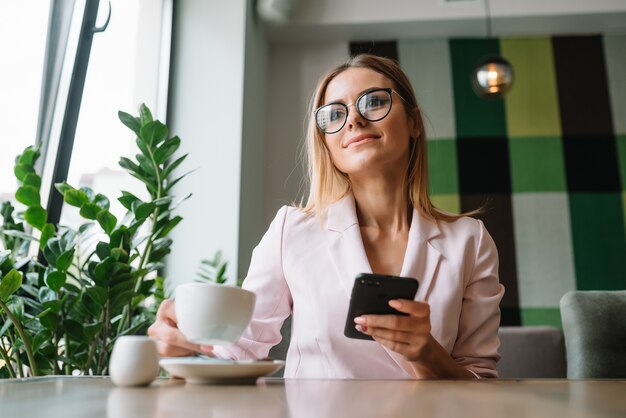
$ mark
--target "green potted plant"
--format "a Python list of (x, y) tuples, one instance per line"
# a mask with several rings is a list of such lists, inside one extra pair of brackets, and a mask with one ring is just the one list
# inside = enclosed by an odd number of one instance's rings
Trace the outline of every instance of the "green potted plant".
[[(1, 205), (0, 248), (0, 377), (18, 377), (48, 374), (106, 374), (113, 343), (119, 336), (145, 333), (164, 294), (164, 281), (159, 272), (172, 244), (169, 234), (183, 218), (173, 215), (176, 206), (191, 195), (175, 201), (171, 193), (172, 187), (186, 175), (175, 177), (174, 172), (183, 162), (187, 155), (176, 155), (182, 141), (176, 136), (170, 137), (167, 126), (153, 118), (149, 109), (142, 104), (138, 117), (119, 111), (120, 121), (135, 133), (138, 152), (134, 159), (121, 157), (119, 165), (145, 185), (150, 198), (145, 201), (124, 190), (118, 200), (128, 211), (124, 219), (117, 219), (110, 211), (110, 202), (107, 197), (88, 188), (75, 188), (66, 183), (55, 184), (67, 204), (78, 208), (85, 222), (76, 230), (47, 222), (47, 212), (41, 205), (40, 191), (41, 177), (35, 172), (35, 164), (40, 155), (36, 148), (30, 146), (17, 158), (14, 173), (20, 185), (14, 197), (27, 208), (18, 214), (9, 201)], [(89, 235), (99, 228), (103, 237), (93, 248), (85, 248)], [(29, 248), (34, 241), (38, 245), (39, 257), (29, 257)]]

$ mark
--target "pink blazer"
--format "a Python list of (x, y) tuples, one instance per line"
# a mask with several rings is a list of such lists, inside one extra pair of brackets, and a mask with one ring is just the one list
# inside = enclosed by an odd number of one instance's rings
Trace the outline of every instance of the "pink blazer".
[[(316, 217), (306, 215), (294, 207), (282, 207), (253, 253), (248, 275), (242, 286), (256, 293), (257, 299), (252, 321), (242, 338), (234, 345), (214, 348), (219, 357), (235, 359), (252, 359), (266, 357), (270, 348), (281, 341), (280, 329), (284, 320), (292, 313), (292, 331), (284, 373), (285, 377), (318, 378), (361, 378), (394, 379), (411, 378), (415, 376), (409, 363), (400, 355), (373, 341), (347, 339), (343, 333), (354, 278), (358, 273), (371, 271), (360, 233), (353, 196), (349, 194), (328, 207), (327, 218), (323, 228)], [(432, 335), (460, 365), (481, 376), (497, 378), (499, 306), (504, 290), (498, 279), (498, 259), (496, 247), (481, 221), (466, 217), (453, 222), (435, 222), (427, 220), (414, 210), (401, 275), (418, 279), (420, 287), (415, 299), (428, 302), (431, 310)]]

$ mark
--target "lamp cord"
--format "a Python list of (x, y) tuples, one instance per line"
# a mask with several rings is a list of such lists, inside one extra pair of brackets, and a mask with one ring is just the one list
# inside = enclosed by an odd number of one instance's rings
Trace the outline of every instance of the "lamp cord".
[(487, 19), (487, 37), (489, 40), (492, 36), (491, 20), (489, 0), (484, 0), (485, 8), (485, 12)]

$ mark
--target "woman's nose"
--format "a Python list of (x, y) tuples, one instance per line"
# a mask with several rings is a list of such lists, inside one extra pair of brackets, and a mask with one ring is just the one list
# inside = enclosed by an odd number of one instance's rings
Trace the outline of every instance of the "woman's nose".
[(348, 128), (354, 128), (355, 126), (359, 126), (364, 127), (367, 123), (367, 122), (360, 114), (357, 110), (356, 105), (352, 104), (349, 108), (348, 112), (347, 121)]

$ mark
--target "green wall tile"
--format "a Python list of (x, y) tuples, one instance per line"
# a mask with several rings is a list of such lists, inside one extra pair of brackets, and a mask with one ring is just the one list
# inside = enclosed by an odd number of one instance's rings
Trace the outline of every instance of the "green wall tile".
[(457, 137), (503, 137), (507, 136), (504, 106), (503, 100), (490, 100), (479, 98), (471, 88), (471, 75), (478, 61), (487, 55), (500, 54), (499, 40), (495, 39), (450, 39), (450, 53), (452, 68), (452, 74)]
[(578, 290), (611, 290), (626, 289), (626, 263), (623, 258), (626, 253), (626, 239), (624, 231), (624, 221), (623, 198), (622, 194), (604, 193), (587, 194), (583, 193), (571, 193), (569, 196), (577, 286)]
[(455, 194), (448, 194), (444, 195), (431, 195), (431, 201), (435, 207), (443, 210), (449, 212), (457, 214), (461, 212), (460, 205), (460, 196)]
[(423, 114), (428, 139), (445, 138), (456, 138), (454, 107), (452, 90), (450, 56), (447, 39), (424, 39), (426, 40), (398, 41), (398, 47), (399, 61), (412, 82), (418, 102)]
[(505, 98), (505, 104), (508, 132), (509, 136), (561, 136), (560, 120), (551, 39), (542, 37), (540, 38), (504, 38), (500, 40), (501, 53), (513, 65), (515, 77), (513, 86)]
[(522, 307), (521, 311), (522, 325), (527, 326), (537, 326), (541, 325), (552, 326), (562, 330), (562, 325), (560, 313), (560, 308), (526, 308)]
[(454, 194), (459, 192), (458, 180), (457, 157), (457, 152), (455, 140), (451, 139), (428, 141), (427, 145), (429, 172), (429, 185), (431, 194)]
[(618, 135), (616, 139), (616, 147), (618, 155), (618, 161), (620, 174), (621, 188), (622, 191), (626, 191), (626, 135)]
[(626, 35), (607, 35), (603, 37), (604, 52), (606, 65), (609, 92), (611, 103), (611, 107), (613, 120), (614, 132), (618, 134), (626, 134), (626, 39)]
[(566, 191), (566, 180), (561, 139), (557, 137), (511, 137), (509, 141), (509, 149), (511, 169), (511, 180), (513, 192), (560, 191)]

